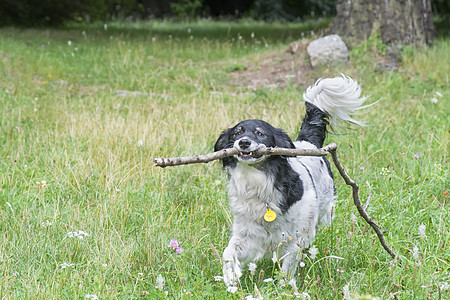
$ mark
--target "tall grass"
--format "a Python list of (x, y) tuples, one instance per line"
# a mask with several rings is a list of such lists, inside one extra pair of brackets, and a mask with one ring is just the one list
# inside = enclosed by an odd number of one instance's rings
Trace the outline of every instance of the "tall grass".
[[(5, 28), (0, 30), (0, 292), (1, 298), (163, 298), (242, 298), (260, 293), (267, 299), (295, 297), (293, 287), (280, 285), (278, 270), (271, 261), (258, 263), (257, 274), (244, 273), (241, 290), (232, 295), (213, 277), (221, 274), (221, 264), (211, 246), (221, 252), (227, 244), (231, 222), (226, 193), (226, 179), (218, 162), (162, 169), (153, 167), (152, 158), (210, 152), (219, 132), (245, 118), (262, 118), (296, 136), (305, 108), (300, 101), (302, 90), (295, 86), (279, 89), (250, 90), (230, 83), (229, 72), (234, 65), (245, 65), (266, 54), (284, 50), (290, 42), (320, 27), (320, 23), (267, 25), (262, 23), (233, 24), (206, 22), (179, 24), (161, 22), (130, 25), (112, 24), (107, 27), (75, 27), (64, 30), (24, 30)], [(400, 255), (401, 263), (393, 261), (382, 249), (373, 233), (359, 217), (351, 201), (349, 188), (336, 176), (338, 202), (333, 225), (320, 231), (314, 243), (320, 252), (316, 259), (307, 259), (297, 281), (298, 291), (322, 299), (363, 296), (404, 299), (448, 298), (449, 269), (449, 247), (448, 156), (450, 45), (449, 40), (437, 40), (430, 49), (406, 49), (399, 72), (387, 72), (376, 68), (375, 54), (368, 45), (352, 50), (350, 64), (313, 71), (317, 77), (343, 72), (358, 79), (373, 101), (383, 99), (362, 116), (369, 126), (340, 135), (330, 135), (327, 141), (339, 144), (338, 152), (348, 172), (361, 186), (361, 197), (372, 195), (368, 212), (386, 232), (387, 243)], [(178, 255), (168, 247), (170, 239), (177, 239), (184, 252)], [(116, 90), (138, 91), (136, 95), (122, 96)], [(165, 279), (164, 286), (157, 282), (158, 274)], [(273, 277), (275, 281), (261, 281)]]

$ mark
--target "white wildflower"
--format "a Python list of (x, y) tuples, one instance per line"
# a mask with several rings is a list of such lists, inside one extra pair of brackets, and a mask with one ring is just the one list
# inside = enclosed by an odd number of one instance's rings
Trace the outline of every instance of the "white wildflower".
[(140, 138), (137, 143), (138, 147), (142, 147), (143, 146), (143, 142)]
[(251, 33), (251, 38), (254, 38), (255, 36), (254, 32)]
[(262, 281), (268, 283), (266, 282), (271, 282), (274, 280), (271, 278), (267, 278)]
[(73, 262), (72, 264), (66, 263), (64, 263), (60, 265), (60, 268), (63, 269), (68, 268), (74, 266)]
[(413, 249), (413, 253), (412, 255), (415, 260), (418, 260), (419, 258), (419, 250), (417, 246), (416, 245)]
[(86, 293), (85, 298), (89, 299), (98, 300), (98, 296), (94, 294), (87, 294)]
[(305, 264), (302, 260), (299, 265), (301, 268), (305, 267)]
[(107, 31), (108, 27), (108, 25), (106, 24), (104, 24), (104, 30)]
[(352, 299), (350, 293), (349, 289), (349, 285), (347, 283), (343, 288), (343, 298), (346, 300), (350, 300)]
[(287, 283), (294, 289), (292, 290), (297, 291), (296, 279), (294, 278), (292, 279)]
[(143, 276), (144, 275), (141, 271), (140, 273), (139, 271), (138, 276)]
[(425, 234), (426, 229), (426, 225), (423, 225), (423, 224), (419, 226), (418, 230), (420, 235), (422, 239), (427, 236)]
[(220, 276), (216, 275), (218, 276), (214, 276), (214, 280), (217, 282), (219, 282), (223, 280), (223, 276)]
[(69, 47), (70, 45), (71, 47), (72, 43), (69, 39), (68, 44)]
[(50, 220), (46, 220), (42, 222), (41, 223), (41, 227), (48, 227), (52, 225), (54, 223), (49, 221)]
[(438, 97), (442, 97), (443, 96), (440, 92), (436, 91), (435, 93)]
[(431, 100), (432, 103), (437, 103), (438, 101), (439, 100), (435, 97), (431, 98)]
[(249, 295), (244, 298), (247, 300), (262, 300), (265, 299), (261, 296), (255, 297), (253, 295)]
[(308, 252), (310, 253), (310, 255), (311, 259), (315, 259), (318, 253), (319, 253), (318, 248), (314, 247), (316, 246), (311, 246)]
[(90, 236), (89, 234), (81, 230), (76, 230), (78, 231), (68, 232), (67, 235), (68, 237), (73, 238), (77, 238), (81, 240), (85, 238), (83, 237), (87, 237)]
[(165, 279), (161, 274), (159, 274), (156, 279), (156, 285), (155, 287), (161, 291), (164, 289)]
[(250, 272), (251, 272), (251, 275), (254, 275), (257, 267), (258, 266), (254, 263), (249, 263), (248, 267)]
[(233, 293), (234, 294), (238, 289), (238, 287), (234, 286), (230, 286), (227, 288), (227, 292)]
[(306, 292), (302, 292), (300, 296), (300, 298), (305, 299), (311, 299), (310, 295)]
[(275, 263), (278, 261), (277, 256), (277, 254), (275, 250), (273, 253), (272, 262)]

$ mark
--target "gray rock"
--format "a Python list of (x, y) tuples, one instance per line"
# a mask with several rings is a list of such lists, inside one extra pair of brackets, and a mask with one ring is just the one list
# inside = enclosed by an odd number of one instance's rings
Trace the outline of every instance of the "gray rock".
[(338, 35), (333, 34), (315, 40), (310, 43), (307, 48), (307, 52), (310, 58), (311, 64), (313, 68), (319, 65), (325, 64), (329, 64), (335, 62), (347, 62), (349, 58), (348, 50), (346, 45)]

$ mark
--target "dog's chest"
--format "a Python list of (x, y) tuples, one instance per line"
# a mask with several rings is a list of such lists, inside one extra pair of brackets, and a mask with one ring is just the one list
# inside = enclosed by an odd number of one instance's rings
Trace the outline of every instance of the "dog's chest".
[(235, 168), (227, 170), (230, 176), (229, 191), (230, 205), (234, 214), (246, 215), (248, 219), (262, 219), (267, 209), (267, 205), (272, 209), (277, 210), (280, 194), (278, 190), (274, 186), (274, 178), (268, 174), (252, 167), (238, 164)]

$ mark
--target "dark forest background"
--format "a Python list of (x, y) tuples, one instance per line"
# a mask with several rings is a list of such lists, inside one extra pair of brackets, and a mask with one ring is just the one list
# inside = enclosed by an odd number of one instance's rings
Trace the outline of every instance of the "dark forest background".
[[(306, 19), (325, 17), (333, 17), (336, 13), (336, 0), (232, 0), (228, 1), (214, 0), (175, 0), (171, 1), (163, 0), (75, 0), (3, 0), (0, 9), (0, 26), (22, 26), (26, 27), (45, 26), (62, 26), (68, 22), (83, 22), (88, 23), (99, 22), (148, 20), (157, 19), (169, 19), (181, 21), (201, 18), (224, 19), (229, 20), (245, 18), (268, 21), (300, 21)], [(431, 2), (434, 16), (438, 16), (445, 22), (449, 15), (450, 9), (450, 2), (446, 0), (432, 0)]]

